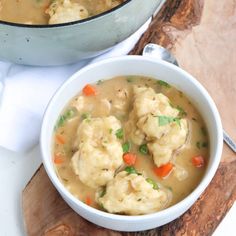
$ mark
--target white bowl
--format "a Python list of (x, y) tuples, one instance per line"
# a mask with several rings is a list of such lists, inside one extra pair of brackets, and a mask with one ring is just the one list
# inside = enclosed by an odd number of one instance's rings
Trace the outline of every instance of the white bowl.
[[(216, 171), (219, 164), (222, 152), (223, 139), (222, 134), (222, 127), (220, 117), (216, 107), (212, 99), (200, 83), (189, 74), (180, 68), (166, 62), (151, 58), (147, 58), (139, 56), (127, 56), (109, 59), (90, 65), (75, 73), (70, 79), (66, 81), (56, 93), (52, 99), (46, 111), (43, 121), (40, 140), (43, 163), (47, 173), (52, 182), (63, 198), (73, 210), (86, 219), (100, 226), (114, 230), (125, 231), (139, 231), (154, 228), (165, 224), (175, 219), (188, 210), (206, 188), (212, 179)], [(163, 80), (169, 83), (186, 94), (202, 115), (208, 130), (210, 141), (210, 157), (206, 172), (202, 180), (192, 193), (175, 205), (156, 213), (139, 216), (128, 216), (111, 214), (92, 208), (76, 198), (69, 192), (59, 180), (55, 172), (51, 154), (52, 144), (52, 138), (54, 130), (54, 126), (62, 110), (71, 98), (75, 96), (87, 83), (94, 83), (101, 79), (108, 79), (120, 75), (138, 75), (149, 76), (154, 78)]]

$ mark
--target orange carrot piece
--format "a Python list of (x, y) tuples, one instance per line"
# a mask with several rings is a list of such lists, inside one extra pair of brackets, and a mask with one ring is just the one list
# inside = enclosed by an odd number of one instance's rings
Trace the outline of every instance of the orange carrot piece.
[(88, 196), (87, 195), (85, 203), (90, 206), (92, 203), (92, 199)]
[(205, 162), (204, 158), (203, 157), (199, 155), (199, 156), (192, 157), (192, 163), (195, 167), (199, 168), (203, 166), (204, 166)]
[(82, 90), (84, 95), (87, 96), (92, 96), (96, 95), (96, 91), (95, 87), (91, 86), (93, 85), (88, 84), (82, 89), (84, 90)]
[(136, 161), (137, 157), (135, 154), (129, 152), (124, 154), (123, 155), (123, 159), (126, 164), (130, 166), (130, 165), (134, 165)]
[(163, 178), (169, 175), (172, 170), (174, 166), (173, 164), (169, 162), (169, 163), (166, 164), (159, 167), (155, 167), (154, 170), (155, 174), (159, 177)]
[(57, 164), (62, 164), (64, 161), (63, 157), (58, 155), (55, 155), (54, 158), (54, 163)]
[(60, 144), (65, 144), (65, 140), (63, 136), (59, 134), (55, 135), (56, 142)]

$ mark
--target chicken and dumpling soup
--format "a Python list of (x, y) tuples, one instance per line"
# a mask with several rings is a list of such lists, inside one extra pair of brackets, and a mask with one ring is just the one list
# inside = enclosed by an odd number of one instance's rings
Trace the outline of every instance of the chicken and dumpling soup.
[(126, 1), (124, 0), (0, 0), (0, 20), (17, 23), (30, 24), (56, 24), (69, 22), (81, 20), (102, 13), (111, 9)]
[(80, 93), (70, 101), (61, 114), (55, 126), (55, 133), (53, 139), (53, 159), (56, 172), (60, 180), (64, 185), (74, 196), (92, 207), (115, 214), (140, 215), (160, 211), (180, 201), (193, 191), (204, 175), (209, 156), (209, 142), (206, 128), (203, 119), (197, 110), (184, 94), (164, 81), (140, 76), (120, 76), (109, 80), (99, 81), (93, 85), (87, 84)]

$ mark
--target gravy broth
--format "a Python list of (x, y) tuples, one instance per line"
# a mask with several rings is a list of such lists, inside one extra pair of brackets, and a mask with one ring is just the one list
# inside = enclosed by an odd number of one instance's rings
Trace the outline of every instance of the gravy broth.
[[(123, 145), (129, 143), (128, 152), (136, 154), (137, 158), (133, 167), (146, 178), (150, 179), (170, 192), (168, 202), (164, 208), (166, 208), (182, 200), (193, 191), (200, 182), (205, 172), (209, 155), (209, 141), (206, 127), (201, 115), (195, 107), (184, 94), (165, 82), (160, 80), (158, 81), (151, 78), (138, 76), (120, 76), (109, 80), (99, 81), (93, 87), (96, 91), (96, 95), (92, 96), (86, 96), (82, 93), (72, 99), (63, 111), (55, 127), (55, 135), (53, 138), (53, 143), (52, 154), (54, 159), (56, 172), (60, 180), (71, 193), (77, 198), (91, 206), (104, 211), (104, 207), (97, 203), (95, 196), (96, 189), (90, 187), (81, 182), (79, 175), (76, 175), (72, 167), (71, 160), (78, 148), (75, 144), (77, 137), (77, 130), (80, 125), (86, 118), (88, 120), (94, 117), (100, 117), (115, 116), (120, 122), (125, 135), (120, 140), (123, 146), (123, 150), (128, 148)], [(133, 108), (133, 104), (135, 96), (133, 90), (134, 86), (140, 87), (151, 88), (157, 93), (161, 93), (169, 98), (171, 107), (175, 108), (179, 111), (178, 115), (179, 119), (185, 119), (188, 125), (188, 132), (185, 144), (173, 152), (171, 159), (171, 163), (173, 163), (173, 170), (166, 176), (159, 176), (153, 169), (157, 167), (154, 161), (153, 156), (150, 151), (144, 143), (144, 150), (140, 149), (141, 145), (137, 145), (131, 140), (130, 135), (126, 128), (127, 123), (130, 118), (130, 113)], [(77, 109), (75, 105), (82, 96), (85, 96), (81, 109)], [(199, 165), (194, 162), (193, 157), (204, 157), (204, 162)], [(127, 165), (125, 162), (120, 169), (116, 170), (116, 174)], [(175, 120), (172, 122), (179, 122), (179, 120)]]

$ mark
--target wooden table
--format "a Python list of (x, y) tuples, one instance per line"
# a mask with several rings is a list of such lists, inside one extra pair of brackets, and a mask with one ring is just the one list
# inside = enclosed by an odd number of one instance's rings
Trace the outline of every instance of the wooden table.
[[(166, 4), (153, 20), (150, 27), (130, 54), (141, 54), (143, 47), (150, 42), (159, 44), (171, 50), (178, 60), (181, 67), (196, 77), (207, 89), (216, 103), (222, 118), (224, 128), (236, 141), (236, 26), (236, 0), (230, 0), (218, 1), (212, 0), (167, 0)], [(48, 236), (55, 235), (92, 235), (90, 236), (124, 235), (211, 235), (223, 218), (236, 199), (236, 163), (235, 154), (225, 145), (223, 150), (222, 161), (216, 175), (210, 185), (193, 207), (180, 218), (162, 227), (148, 231), (136, 233), (124, 233), (116, 232), (98, 227), (88, 222), (73, 212), (61, 198), (49, 180), (43, 167), (40, 168), (24, 190), (23, 195), (23, 208), (26, 228), (29, 236), (44, 235)]]

